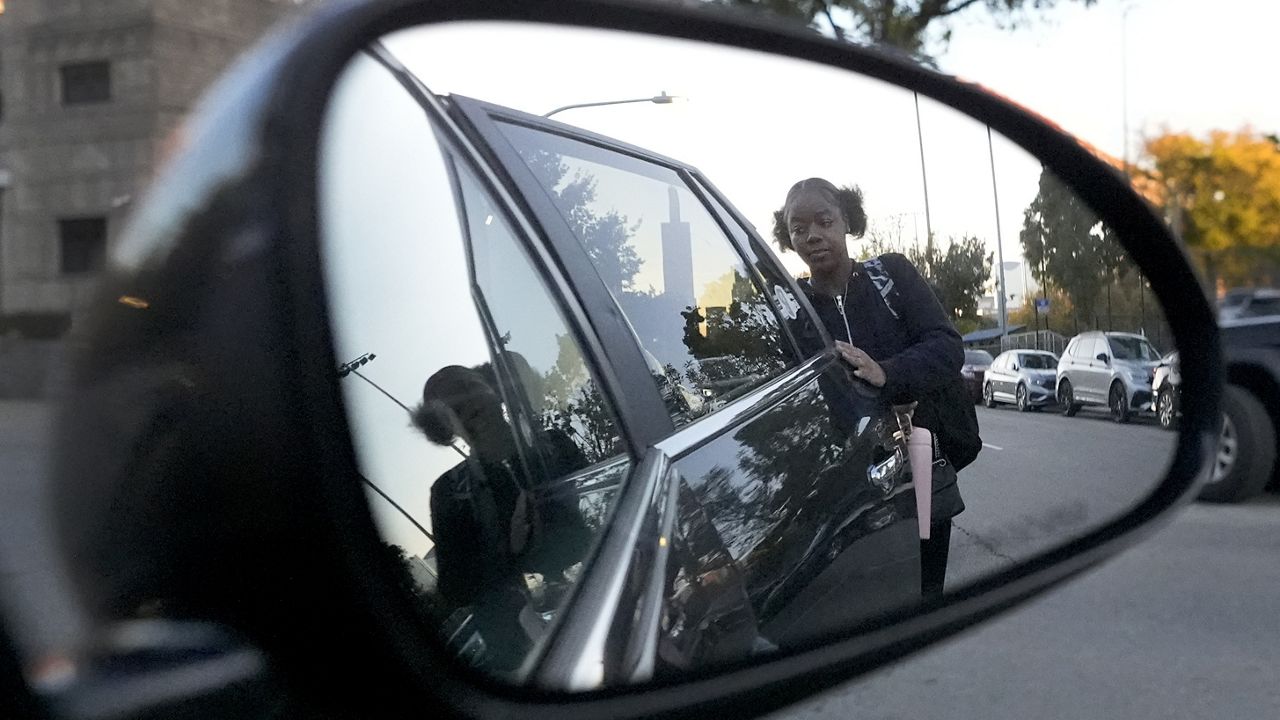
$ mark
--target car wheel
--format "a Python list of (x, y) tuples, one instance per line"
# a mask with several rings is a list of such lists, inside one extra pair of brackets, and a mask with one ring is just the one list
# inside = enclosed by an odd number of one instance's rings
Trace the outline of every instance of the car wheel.
[(1199, 494), (1201, 500), (1226, 503), (1242, 501), (1258, 493), (1268, 481), (1276, 457), (1275, 430), (1265, 408), (1257, 398), (1239, 386), (1227, 385), (1223, 397), (1223, 421), (1213, 473), (1209, 482), (1203, 486)]
[(1110, 389), (1108, 397), (1108, 404), (1111, 414), (1112, 419), (1118, 423), (1126, 423), (1130, 420), (1131, 412), (1127, 400), (1127, 396), (1123, 384), (1119, 382), (1114, 382)]
[(984, 405), (988, 408), (995, 408), (997, 403), (994, 397), (993, 385), (989, 382), (984, 384), (983, 395)]
[(1064, 379), (1058, 384), (1057, 399), (1063, 415), (1067, 417), (1074, 417), (1080, 409), (1080, 405), (1074, 401), (1073, 389), (1069, 380)]
[(1030, 410), (1028, 391), (1025, 385), (1021, 383), (1018, 384), (1015, 395), (1017, 407), (1020, 412), (1026, 412)]
[(1175, 412), (1174, 393), (1174, 389), (1166, 389), (1159, 392), (1157, 396), (1156, 408), (1159, 425), (1166, 430), (1174, 430), (1176, 421)]

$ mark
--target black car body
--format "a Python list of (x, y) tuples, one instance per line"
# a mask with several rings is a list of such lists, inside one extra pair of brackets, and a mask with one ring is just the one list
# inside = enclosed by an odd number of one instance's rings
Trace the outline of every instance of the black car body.
[(985, 374), (991, 366), (993, 359), (992, 355), (988, 351), (977, 349), (966, 349), (961, 374), (965, 386), (972, 400), (975, 404), (983, 400)]
[(1272, 317), (1245, 317), (1221, 322), (1221, 335), (1227, 370), (1227, 380), (1222, 407), (1222, 422), (1214, 473), (1201, 490), (1199, 499), (1216, 502), (1239, 502), (1254, 496), (1269, 485), (1274, 487), (1278, 481), (1276, 428), (1280, 426), (1280, 318)]
[[(796, 644), (918, 601), (920, 589), (915, 501), (903, 455), (892, 439), (896, 420), (876, 391), (847, 372), (793, 280), (752, 228), (695, 168), (637, 147), (498, 105), (458, 96), (424, 94), (421, 136), (438, 138), (448, 165), (472, 281), (472, 300), (482, 314), (491, 372), (513, 426), (540, 429), (512, 434), (522, 457), (539, 457), (539, 433), (560, 432), (583, 456), (569, 472), (552, 472), (537, 490), (542, 518), (576, 506), (595, 534), (610, 511), (615, 525), (647, 511), (622, 497), (638, 483), (654, 481), (653, 491), (669, 494), (661, 522), (670, 524), (670, 572), (632, 591), (659, 631), (653, 673), (658, 676)], [(537, 657), (575, 588), (555, 568), (521, 567), (542, 578), (531, 593), (519, 588), (524, 637), (501, 670), (552, 684), (573, 684), (558, 672), (556, 656)], [(523, 328), (547, 328), (557, 308), (559, 317), (586, 316), (579, 334), (543, 331), (577, 343), (591, 384), (562, 412), (535, 409), (546, 399)], [(502, 638), (484, 635), (485, 601), (453, 600), (440, 627), (455, 628), (458, 608), (478, 617), (466, 659), (490, 671)], [(384, 50), (361, 61), (365, 74), (382, 72), (411, 88), (421, 85)], [(663, 269), (645, 287), (623, 278), (616, 257), (636, 252), (642, 267)], [(442, 537), (434, 519), (442, 588), (455, 538)], [(509, 177), (516, 191), (509, 202), (486, 184), (488, 177)], [(589, 201), (563, 189), (582, 176), (592, 179)], [(723, 278), (733, 295), (708, 295), (705, 278)], [(591, 431), (604, 418), (621, 430), (614, 440)], [(377, 347), (388, 356), (406, 354), (391, 336)], [(431, 242), (450, 243), (456, 238), (439, 222)], [(369, 481), (385, 488), (396, 479), (370, 474)], [(625, 656), (626, 638), (604, 651)], [(378, 241), (367, 241), (365, 256), (380, 253)], [(352, 411), (348, 421), (358, 430), (364, 420)], [(541, 232), (522, 233), (523, 219)], [(335, 324), (339, 346), (347, 330)]]

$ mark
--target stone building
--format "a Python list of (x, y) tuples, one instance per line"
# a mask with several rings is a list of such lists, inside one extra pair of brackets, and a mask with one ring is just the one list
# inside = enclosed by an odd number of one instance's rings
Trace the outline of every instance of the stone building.
[(158, 167), (166, 140), (205, 90), (239, 54), (300, 3), (295, 0), (0, 0), (0, 337), (50, 337), (64, 334), (90, 299), (89, 291), (125, 218)]

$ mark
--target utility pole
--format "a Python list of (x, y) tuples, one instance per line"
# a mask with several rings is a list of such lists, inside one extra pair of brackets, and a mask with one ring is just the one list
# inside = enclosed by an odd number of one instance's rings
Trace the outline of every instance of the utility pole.
[(912, 93), (915, 101), (915, 110), (917, 125), (917, 131), (920, 155), (922, 178), (926, 223), (926, 248), (931, 242), (933, 237), (931, 225), (931, 217), (929, 203), (925, 157), (922, 135), (922, 127), (920, 117), (918, 93)]
[(987, 132), (993, 191), (993, 198), (995, 211), (999, 272), (999, 285), (998, 310), (1000, 319), (1001, 337), (1001, 348), (1003, 352), (1008, 333), (1007, 323), (1005, 274), (1000, 219), (992, 137), (991, 128), (987, 126)]

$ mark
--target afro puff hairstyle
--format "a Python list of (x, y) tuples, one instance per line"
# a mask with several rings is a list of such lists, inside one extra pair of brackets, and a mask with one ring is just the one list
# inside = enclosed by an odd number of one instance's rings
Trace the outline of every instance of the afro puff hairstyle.
[(838, 187), (823, 178), (809, 178), (793, 185), (789, 191), (783, 208), (774, 212), (773, 238), (783, 252), (794, 250), (786, 220), (786, 211), (798, 195), (804, 190), (811, 189), (823, 193), (830, 202), (840, 209), (849, 233), (855, 237), (860, 237), (866, 232), (867, 220), (863, 204), (863, 194), (857, 186)]

